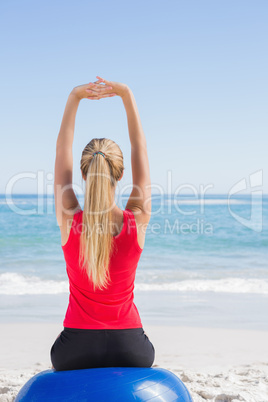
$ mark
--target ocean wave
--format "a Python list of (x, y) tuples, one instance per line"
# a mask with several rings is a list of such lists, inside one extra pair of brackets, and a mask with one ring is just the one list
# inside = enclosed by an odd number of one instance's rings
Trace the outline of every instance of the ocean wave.
[(185, 280), (177, 282), (169, 283), (163, 283), (159, 284), (155, 283), (151, 284), (143, 283), (137, 283), (135, 286), (135, 290), (146, 291), (168, 291), (191, 292), (191, 291), (200, 292), (232, 293), (249, 294), (247, 293), (260, 294), (268, 294), (268, 281), (261, 279), (254, 279), (232, 278), (225, 278), (227, 279), (195, 280)]
[(5, 295), (27, 295), (56, 294), (69, 292), (69, 287), (68, 280), (63, 281), (47, 280), (43, 280), (39, 277), (35, 276), (25, 276), (15, 273), (4, 273), (0, 275), (0, 294)]
[[(161, 283), (135, 283), (135, 291), (159, 291), (196, 292), (234, 293), (243, 294), (268, 294), (268, 280), (262, 279), (255, 279), (251, 278), (247, 279), (239, 278), (227, 278), (225, 279), (213, 279), (201, 280), (197, 279), (193, 280), (184, 280), (175, 282)], [(31, 295), (52, 294), (69, 293), (69, 285), (68, 280), (61, 281), (51, 280), (44, 280), (36, 276), (26, 276), (15, 273), (2, 273), (0, 276), (0, 295)]]

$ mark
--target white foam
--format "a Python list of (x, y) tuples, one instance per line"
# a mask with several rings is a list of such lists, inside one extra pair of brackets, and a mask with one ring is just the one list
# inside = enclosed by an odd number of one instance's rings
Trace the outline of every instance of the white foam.
[(177, 282), (169, 283), (156, 283), (152, 284), (142, 283), (138, 283), (134, 286), (136, 290), (147, 291), (159, 291), (163, 290), (170, 291), (178, 291), (185, 292), (189, 291), (204, 292), (241, 293), (248, 294), (246, 293), (264, 294), (268, 294), (268, 280), (256, 279), (230, 278), (225, 279), (197, 280), (186, 280)]
[[(200, 280), (198, 279), (164, 283), (135, 283), (135, 290), (140, 291), (166, 291), (189, 292), (193, 291), (198, 292), (235, 293), (246, 294), (250, 293), (259, 294), (268, 294), (268, 280), (260, 279), (227, 278), (225, 279), (217, 279)], [(0, 275), (0, 294), (5, 295), (31, 295), (52, 294), (69, 293), (69, 285), (68, 280), (61, 281), (49, 280), (43, 280), (36, 276), (25, 276), (15, 273), (4, 273)]]
[(29, 295), (52, 294), (67, 293), (69, 290), (69, 285), (67, 280), (65, 281), (43, 280), (41, 278), (34, 276), (25, 276), (15, 273), (4, 273), (0, 275), (0, 294), (7, 295), (24, 295), (29, 294)]

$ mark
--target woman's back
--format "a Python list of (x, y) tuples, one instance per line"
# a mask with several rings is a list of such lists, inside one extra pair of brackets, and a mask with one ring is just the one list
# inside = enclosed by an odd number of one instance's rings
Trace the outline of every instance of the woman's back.
[(70, 283), (70, 294), (69, 303), (63, 325), (72, 328), (97, 329), (121, 329), (142, 327), (142, 325), (138, 311), (133, 301), (134, 297), (133, 291), (136, 272), (137, 267), (142, 251), (137, 239), (137, 229), (134, 215), (131, 210), (127, 209), (123, 212), (124, 219), (123, 226), (119, 234), (113, 237), (113, 249), (109, 263), (110, 283), (106, 289), (100, 290), (94, 290), (92, 282), (88, 277), (85, 271), (78, 266), (79, 256), (79, 248), (80, 236), (82, 228), (82, 221), (83, 211), (81, 210), (74, 215), (72, 225), (67, 243), (62, 248), (66, 263), (66, 268)]

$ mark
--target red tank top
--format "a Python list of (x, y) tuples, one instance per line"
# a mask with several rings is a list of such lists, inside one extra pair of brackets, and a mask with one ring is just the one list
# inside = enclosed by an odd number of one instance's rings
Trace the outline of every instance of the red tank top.
[(134, 215), (131, 210), (127, 209), (123, 211), (124, 218), (122, 230), (118, 235), (113, 237), (113, 241), (115, 245), (109, 264), (109, 269), (111, 280), (110, 284), (107, 289), (101, 290), (97, 289), (94, 291), (92, 282), (88, 277), (86, 273), (79, 268), (79, 248), (80, 234), (82, 230), (82, 210), (77, 211), (73, 218), (72, 225), (67, 242), (62, 248), (66, 264), (66, 268), (69, 281), (69, 303), (63, 323), (64, 327), (87, 329), (116, 329), (141, 328), (142, 324), (137, 308), (133, 301), (135, 297), (133, 293), (135, 276), (138, 263), (143, 249), (140, 248), (137, 238), (137, 230)]

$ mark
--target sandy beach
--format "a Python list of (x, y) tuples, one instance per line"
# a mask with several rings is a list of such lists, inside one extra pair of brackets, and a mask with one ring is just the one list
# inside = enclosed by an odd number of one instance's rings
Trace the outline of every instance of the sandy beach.
[[(214, 328), (208, 328), (144, 325), (144, 329), (155, 347), (156, 353), (154, 367), (161, 367), (172, 371), (185, 383), (192, 395), (194, 402), (208, 401), (227, 402), (231, 401), (262, 402), (268, 401), (268, 331), (237, 330)], [(12, 402), (20, 389), (29, 378), (41, 371), (50, 369), (51, 365), (49, 352), (54, 341), (63, 328), (61, 324), (53, 323), (6, 323), (0, 325), (1, 338), (0, 351), (1, 360), (0, 367), (0, 402)]]

